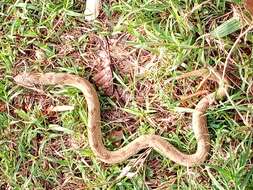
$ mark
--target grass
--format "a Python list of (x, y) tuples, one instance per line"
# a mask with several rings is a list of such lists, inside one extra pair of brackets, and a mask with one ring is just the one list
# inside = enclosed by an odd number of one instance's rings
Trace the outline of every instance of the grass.
[[(0, 189), (172, 189), (231, 189), (246, 190), (253, 189), (252, 144), (253, 109), (252, 104), (253, 96), (252, 27), (252, 18), (240, 1), (215, 0), (211, 1), (188, 0), (172, 1), (132, 0), (104, 1), (103, 12), (94, 24), (84, 22), (84, 1), (65, 0), (61, 1), (22, 1), (2, 0), (0, 6)], [(45, 72), (50, 71), (71, 73), (85, 77), (95, 84), (93, 77), (99, 51), (103, 48), (102, 41), (107, 41), (110, 45), (109, 49), (113, 66), (114, 88), (127, 92), (120, 99), (105, 94), (101, 86), (97, 85), (101, 105), (104, 140), (107, 147), (112, 150), (123, 146), (142, 134), (156, 133), (161, 135), (181, 150), (190, 153), (194, 152), (196, 144), (191, 127), (191, 114), (173, 112), (177, 106), (193, 108), (200, 97), (184, 101), (180, 101), (180, 96), (194, 93), (201, 79), (190, 78), (186, 80), (175, 81), (171, 79), (184, 73), (204, 67), (214, 67), (227, 75), (231, 82), (232, 89), (227, 99), (210, 108), (207, 114), (212, 148), (208, 159), (203, 165), (191, 168), (187, 168), (176, 164), (154, 151), (148, 150), (142, 152), (121, 164), (108, 165), (97, 160), (88, 146), (85, 124), (87, 120), (85, 101), (77, 89), (70, 88), (46, 87), (40, 93), (17, 86), (11, 78), (18, 73), (25, 71)], [(47, 110), (52, 105), (75, 105), (75, 109), (71, 111), (52, 113)], [(208, 81), (203, 90), (213, 91), (216, 85)], [(98, 38), (94, 43), (90, 40), (95, 34)]]

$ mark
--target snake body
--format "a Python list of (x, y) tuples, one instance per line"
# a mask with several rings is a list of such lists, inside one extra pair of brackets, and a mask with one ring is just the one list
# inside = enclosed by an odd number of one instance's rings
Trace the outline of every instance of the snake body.
[(195, 108), (192, 115), (192, 128), (197, 141), (197, 148), (195, 153), (190, 155), (184, 153), (180, 151), (159, 135), (142, 135), (125, 146), (115, 151), (110, 151), (105, 147), (103, 143), (101, 130), (100, 105), (96, 91), (90, 82), (78, 76), (64, 73), (24, 73), (17, 75), (14, 79), (17, 84), (27, 87), (31, 87), (35, 85), (68, 85), (80, 89), (84, 95), (87, 103), (88, 111), (88, 121), (87, 128), (89, 145), (94, 153), (101, 161), (112, 164), (121, 162), (136, 154), (141, 150), (151, 147), (160, 153), (178, 164), (186, 166), (192, 166), (200, 164), (207, 158), (210, 147), (210, 143), (205, 113), (209, 106), (215, 102), (215, 100), (219, 99), (225, 96), (226, 90), (228, 90), (228, 81), (225, 79), (221, 81), (221, 76), (218, 72), (210, 73), (207, 69), (206, 72), (195, 73), (194, 76), (206, 76), (218, 82), (219, 86), (216, 91), (203, 97), (198, 103)]

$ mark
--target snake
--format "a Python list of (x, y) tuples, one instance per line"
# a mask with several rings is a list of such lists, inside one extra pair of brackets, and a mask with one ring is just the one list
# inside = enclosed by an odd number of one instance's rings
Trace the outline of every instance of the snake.
[(192, 128), (197, 144), (196, 150), (194, 153), (190, 154), (183, 152), (170, 143), (162, 136), (154, 134), (147, 134), (139, 136), (128, 144), (116, 150), (111, 151), (107, 149), (103, 142), (101, 127), (100, 105), (98, 96), (96, 90), (90, 82), (82, 77), (73, 74), (52, 72), (45, 73), (27, 72), (20, 73), (14, 77), (14, 81), (19, 85), (28, 88), (34, 87), (40, 85), (51, 85), (70, 86), (79, 89), (83, 94), (85, 98), (87, 107), (87, 113), (88, 117), (87, 122), (87, 130), (88, 142), (91, 149), (96, 157), (103, 162), (110, 164), (120, 163), (126, 160), (132, 156), (138, 153), (143, 149), (152, 148), (162, 155), (176, 163), (183, 166), (190, 167), (202, 164), (207, 159), (210, 149), (210, 139), (208, 131), (206, 112), (209, 107), (216, 102), (223, 99), (226, 95), (229, 89), (229, 81), (217, 71), (206, 69), (202, 69), (201, 71), (193, 72), (185, 76), (205, 77), (218, 83), (217, 89), (213, 92), (206, 95), (199, 100), (192, 112)]

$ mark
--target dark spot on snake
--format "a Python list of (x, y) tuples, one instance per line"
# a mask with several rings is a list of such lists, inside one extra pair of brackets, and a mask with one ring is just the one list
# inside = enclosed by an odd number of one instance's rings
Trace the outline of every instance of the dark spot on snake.
[(48, 76), (48, 80), (51, 81), (53, 80), (53, 76)]
[(110, 155), (109, 154), (105, 154), (104, 157), (105, 159), (109, 160), (110, 159)]
[(70, 78), (72, 78), (68, 75), (66, 74), (62, 76), (62, 80), (66, 80)]
[(136, 141), (135, 146), (139, 147), (141, 145), (139, 144), (141, 143), (137, 142)]
[(77, 83), (84, 84), (82, 82), (84, 81), (80, 78), (77, 78), (76, 81)]
[(97, 108), (94, 108), (90, 110), (90, 114), (93, 115), (98, 112)]
[(96, 143), (94, 143), (93, 146), (95, 149), (98, 149), (98, 144)]
[(91, 128), (92, 130), (96, 128), (96, 125), (92, 125)]

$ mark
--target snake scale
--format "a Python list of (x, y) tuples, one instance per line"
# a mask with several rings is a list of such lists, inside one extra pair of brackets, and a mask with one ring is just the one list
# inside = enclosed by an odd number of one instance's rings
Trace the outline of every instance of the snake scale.
[(192, 114), (192, 127), (197, 143), (197, 148), (195, 153), (189, 155), (182, 152), (160, 136), (152, 134), (148, 135), (142, 135), (125, 146), (115, 151), (109, 151), (103, 144), (101, 128), (100, 127), (101, 123), (100, 112), (100, 105), (97, 93), (92, 84), (86, 80), (78, 76), (70, 74), (64, 73), (22, 73), (14, 77), (15, 82), (20, 85), (26, 87), (32, 87), (35, 85), (66, 85), (78, 88), (84, 95), (87, 103), (88, 111), (88, 124), (87, 128), (89, 145), (94, 153), (101, 161), (112, 164), (121, 162), (136, 154), (141, 150), (151, 147), (160, 153), (178, 164), (189, 167), (203, 163), (207, 158), (210, 147), (210, 141), (207, 126), (207, 120), (205, 114), (206, 111), (215, 101), (224, 98), (229, 87), (229, 83), (227, 79), (222, 77), (220, 73), (205, 69), (200, 72), (190, 74), (197, 77), (205, 77), (217, 82), (219, 86), (216, 91), (205, 96), (198, 102)]

